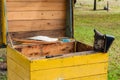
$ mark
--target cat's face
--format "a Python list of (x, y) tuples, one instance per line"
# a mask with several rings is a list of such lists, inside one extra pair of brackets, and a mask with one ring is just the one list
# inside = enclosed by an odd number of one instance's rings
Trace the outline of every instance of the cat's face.
[(95, 39), (94, 45), (94, 49), (98, 51), (103, 51), (104, 49), (104, 39), (97, 39), (96, 41)]

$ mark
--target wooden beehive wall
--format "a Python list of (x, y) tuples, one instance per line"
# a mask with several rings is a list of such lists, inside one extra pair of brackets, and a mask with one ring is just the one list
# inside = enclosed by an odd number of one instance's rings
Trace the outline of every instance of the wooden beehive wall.
[(12, 35), (13, 37), (22, 38), (34, 36), (42, 35), (54, 37), (61, 37), (65, 36), (66, 19), (66, 0), (7, 0), (7, 9), (8, 25), (8, 30)]
[(2, 23), (2, 17), (1, 19), (2, 15), (1, 12), (2, 14), (2, 1), (0, 0), (0, 44), (2, 44), (2, 27), (1, 23), (2, 25), (1, 21)]

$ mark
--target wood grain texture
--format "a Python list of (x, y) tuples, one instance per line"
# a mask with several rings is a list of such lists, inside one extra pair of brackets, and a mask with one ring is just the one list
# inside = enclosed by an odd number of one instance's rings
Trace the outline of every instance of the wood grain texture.
[[(19, 37), (17, 36), (24, 38), (28, 36), (29, 37), (40, 35), (54, 37), (61, 37), (65, 36), (66, 19), (66, 2), (68, 1), (64, 0), (7, 0), (7, 6), (8, 26), (9, 26), (8, 29), (9, 32), (13, 32), (13, 34), (11, 34), (16, 36), (14, 37)], [(25, 34), (22, 34), (23, 33)]]
[(7, 26), (6, 28), (7, 25), (6, 20), (7, 22), (7, 17), (5, 11), (6, 13), (5, 7), (4, 3), (5, 5), (5, 1), (3, 0), (1, 0), (2, 4), (1, 6), (0, 4), (1, 8), (1, 12), (2, 11), (1, 15), (2, 19), (1, 18), (2, 22), (1, 20), (2, 25), (1, 23), (2, 27), (2, 43), (5, 45), (7, 45), (7, 35), (6, 37), (7, 33)]
[(68, 80), (108, 80), (107, 77), (109, 75), (105, 74), (101, 74), (99, 75), (95, 75), (83, 77), (70, 79), (65, 79)]
[[(29, 66), (30, 62), (26, 57), (16, 50), (12, 48), (9, 46), (7, 46), (7, 58), (10, 58), (11, 59), (17, 63), (21, 66), (28, 71), (29, 69), (30, 71), (30, 64)], [(11, 67), (12, 67), (14, 66), (11, 66), (11, 64), (9, 62), (7, 63), (10, 64), (9, 66), (8, 67), (10, 66)], [(16, 68), (14, 68), (14, 69), (15, 69)]]
[(93, 50), (93, 47), (85, 44), (77, 41), (76, 46), (76, 50), (77, 52), (88, 51)]
[(66, 2), (66, 0), (6, 0), (7, 2), (10, 1), (16, 1), (14, 2), (21, 1), (21, 2), (28, 1), (34, 1), (32, 2), (36, 1), (47, 2)]
[[(93, 54), (83, 55), (79, 55), (75, 56), (75, 55), (67, 57), (62, 57), (54, 58), (46, 59), (42, 59), (35, 61), (34, 60), (31, 64), (31, 71), (41, 70), (54, 69), (60, 67), (66, 67), (73, 66), (82, 65), (86, 65), (100, 63), (105, 63), (103, 62), (107, 63), (108, 61), (108, 54), (99, 53), (95, 53)], [(78, 53), (74, 53), (72, 54), (76, 54)], [(86, 53), (85, 51), (84, 54)], [(40, 66), (42, 67), (39, 67)]]
[(44, 30), (40, 31), (34, 31), (20, 32), (14, 32), (10, 33), (11, 35), (11, 37), (16, 38), (24, 38), (36, 36), (43, 36), (56, 37), (65, 37), (66, 35), (65, 34), (65, 30), (64, 29), (62, 30), (48, 30), (42, 31)]
[(27, 57), (37, 59), (35, 58), (40, 58), (42, 56), (54, 56), (66, 54), (75, 52), (74, 51), (75, 43), (73, 42), (64, 43), (58, 42), (54, 43), (56, 42), (52, 43), (46, 42), (46, 44), (42, 44), (38, 43), (38, 45), (34, 45), (22, 46), (18, 48), (15, 49), (17, 50)]
[(9, 29), (8, 27), (9, 32), (14, 32), (29, 31), (33, 31), (48, 30), (58, 30), (65, 29), (65, 20), (28, 20), (24, 21), (20, 20), (21, 21), (8, 21)]
[[(34, 44), (42, 45), (55, 44), (59, 42), (60, 41), (49, 42), (37, 40), (34, 40), (24, 39), (12, 38), (13, 41), (23, 44), (27, 44), (36, 45)], [(16, 47), (20, 48), (24, 47), (24, 45), (16, 45)]]
[[(23, 80), (20, 76), (15, 73), (17, 72), (13, 72), (15, 71), (10, 69), (8, 70), (9, 74), (7, 76), (7, 80), (14, 80), (12, 79), (17, 80)], [(13, 75), (14, 75), (14, 76), (13, 77)], [(28, 79), (29, 79), (29, 78), (28, 77)]]
[(9, 12), (7, 13), (8, 17), (8, 20), (28, 20), (41, 19), (63, 19), (61, 20), (65, 19), (66, 15), (65, 13), (64, 15), (65, 11), (29, 11), (31, 12), (27, 11), (23, 11), (25, 12)]
[[(16, 64), (18, 63), (11, 58), (9, 57), (6, 59), (8, 59), (8, 63), (9, 67), (8, 65), (9, 71), (9, 78), (13, 80), (26, 80), (30, 80), (30, 74), (27, 74), (31, 72), (30, 71), (24, 68), (24, 67), (19, 64)], [(14, 76), (12, 75), (10, 74), (14, 74)], [(21, 63), (22, 65), (22, 62)], [(11, 65), (13, 66), (10, 66)], [(17, 78), (18, 78), (19, 79), (17, 79)]]
[(38, 1), (40, 2), (7, 2), (7, 11), (30, 11), (37, 10), (35, 11), (42, 10), (46, 11), (49, 10), (53, 10), (51, 11), (55, 10), (59, 11), (60, 10), (64, 10), (65, 12), (66, 8), (66, 3), (64, 3), (58, 2), (60, 3), (56, 2), (42, 2)]
[(1, 28), (2, 20), (2, 13), (1, 15), (2, 11), (2, 1), (0, 1), (0, 46), (2, 43), (2, 26)]
[[(80, 66), (81, 65), (73, 66), (72, 65), (69, 67), (58, 68), (43, 70), (35, 71), (31, 72), (31, 80), (41, 80), (39, 79), (44, 80), (57, 80), (58, 78), (58, 80), (62, 78), (62, 79), (66, 80), (67, 79), (68, 80), (72, 78), (82, 77), (96, 75), (106, 74), (107, 72), (107, 63), (97, 63), (95, 64), (82, 65)], [(50, 76), (50, 73), (54, 73), (52, 74)]]
[(0, 31), (0, 45), (2, 45), (2, 35)]
[(7, 2), (7, 7), (22, 7), (23, 6), (34, 7), (35, 6), (40, 7), (44, 6), (43, 7), (56, 6), (58, 6), (65, 7), (66, 3), (60, 2), (53, 2), (51, 1), (47, 2), (49, 1), (44, 2), (38, 1), (40, 2), (30, 2), (26, 1), (28, 2), (24, 1), (25, 2), (18, 1), (20, 2)]

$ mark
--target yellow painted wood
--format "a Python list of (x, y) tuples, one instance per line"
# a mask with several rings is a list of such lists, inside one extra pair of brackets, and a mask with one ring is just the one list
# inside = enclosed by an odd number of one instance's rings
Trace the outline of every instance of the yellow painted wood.
[[(46, 59), (35, 60), (31, 61), (29, 60), (24, 56), (20, 54), (20, 53), (8, 46), (7, 49), (8, 53), (7, 56), (8, 60), (7, 58), (8, 69), (15, 71), (14, 74), (16, 74), (21, 77), (26, 78), (25, 80), (53, 80), (61, 78), (68, 79), (80, 77), (88, 76), (92, 75), (107, 74), (108, 60), (108, 54), (104, 54), (100, 53), (84, 55), (76, 55), (65, 57), (52, 58)], [(12, 72), (8, 71), (8, 75), (9, 74)], [(84, 78), (82, 79), (84, 80)]]
[(6, 28), (7, 24), (7, 17), (5, 13), (6, 9), (5, 11), (5, 2), (6, 4), (5, 0), (2, 0), (2, 37), (3, 41), (2, 39), (3, 43), (2, 41), (3, 44), (7, 44), (7, 38), (6, 40), (7, 34), (7, 28), (6, 30), (7, 26)]
[[(23, 55), (19, 52), (9, 46), (7, 46), (7, 57), (11, 58), (13, 60), (18, 64), (28, 70), (30, 70), (30, 61)], [(11, 65), (10, 64), (10, 66), (11, 66)]]
[(20, 75), (18, 75), (13, 71), (9, 69), (8, 72), (9, 70), (8, 76), (8, 80), (24, 80), (18, 76)]
[(65, 79), (68, 80), (109, 80), (107, 78), (107, 74), (103, 74), (101, 75), (97, 75), (84, 77), (71, 79)]
[(86, 65), (81, 66), (83, 65), (69, 68), (67, 66), (66, 68), (62, 70), (63, 74), (63, 77), (66, 79), (77, 77), (82, 77), (86, 76), (95, 75), (107, 73), (107, 71), (108, 63), (98, 63), (94, 64), (90, 64)]
[[(14, 74), (18, 75), (17, 78), (18, 76), (25, 80), (30, 80), (30, 71), (17, 63), (15, 63), (17, 62), (12, 59), (8, 57), (7, 58), (7, 63), (8, 67), (7, 65), (8, 69), (12, 70), (12, 72), (10, 70), (9, 73), (10, 75), (13, 71)], [(15, 78), (17, 77), (14, 77), (11, 79), (16, 80)], [(19, 63), (22, 64), (22, 63), (23, 62)], [(11, 77), (12, 77), (12, 76), (11, 75)]]
[(72, 78), (83, 77), (85, 76), (96, 75), (108, 73), (107, 72), (108, 63), (97, 63), (95, 64), (83, 65), (79, 66), (75, 66), (67, 67), (59, 68), (44, 70), (32, 71), (31, 74), (31, 80), (59, 80), (61, 78), (64, 80), (64, 79), (68, 79), (68, 80)]
[(72, 66), (79, 65), (88, 64), (95, 63), (108, 62), (108, 54), (98, 53), (94, 54), (84, 55), (80, 55), (74, 56), (76, 55), (67, 57), (56, 58), (46, 59), (39, 60), (35, 60), (30, 63), (31, 69), (31, 71), (38, 70), (47, 69), (54, 68), (63, 67)]

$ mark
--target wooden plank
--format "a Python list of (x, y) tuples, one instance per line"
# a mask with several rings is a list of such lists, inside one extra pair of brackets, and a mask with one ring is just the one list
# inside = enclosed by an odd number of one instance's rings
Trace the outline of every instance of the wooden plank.
[[(49, 42), (38, 40), (23, 39), (13, 38), (12, 39), (12, 40), (19, 43), (24, 43), (22, 44), (27, 43), (25, 44), (29, 43), (34, 44), (39, 44), (34, 46), (43, 45), (50, 45), (60, 43), (58, 44), (62, 43), (58, 41), (50, 42)], [(27, 47), (29, 48), (29, 46), (21, 45), (16, 45), (15, 49), (16, 48), (20, 48)], [(33, 46), (32, 44), (31, 47)]]
[(5, 45), (7, 45), (7, 36), (6, 38), (7, 33), (7, 29), (6, 25), (7, 27), (6, 20), (7, 22), (7, 17), (5, 11), (5, 7), (4, 3), (5, 5), (5, 0), (1, 0), (2, 2), (2, 6), (1, 4), (2, 8), (1, 6), (2, 11), (1, 15), (2, 13), (1, 17), (2, 15), (2, 43)]
[(8, 21), (9, 29), (8, 27), (9, 32), (13, 32), (28, 31), (33, 31), (48, 30), (54, 30), (65, 29), (65, 20), (30, 20), (26, 21)]
[[(75, 42), (64, 43), (58, 42), (50, 42), (52, 43), (48, 42), (46, 42), (40, 43), (42, 42), (37, 42), (38, 45), (33, 45), (24, 46), (16, 48), (16, 49), (22, 53), (24, 55), (30, 58), (31, 59), (35, 59), (36, 61), (36, 58), (40, 58), (42, 56), (54, 56), (61, 55), (65, 54), (72, 53), (74, 52)], [(35, 42), (36, 41), (31, 42), (33, 43), (33, 44), (36, 44), (34, 43), (33, 42)]]
[(61, 10), (66, 10), (66, 3), (56, 2), (7, 2), (7, 11), (27, 11), (40, 10), (45, 10), (43, 11), (48, 10), (58, 10), (56, 11)]
[(68, 0), (67, 3), (67, 11), (66, 15), (67, 13), (66, 22), (66, 27), (67, 25), (66, 31), (66, 35), (69, 37), (74, 38), (74, 29), (73, 25), (74, 27), (73, 20), (73, 9), (74, 5), (73, 7), (74, 2), (73, 4), (74, 0)]
[(16, 38), (25, 38), (30, 37), (43, 35), (42, 36), (56, 37), (65, 37), (65, 30), (63, 29), (61, 30), (48, 30), (42, 31), (44, 30), (38, 31), (34, 31), (20, 32), (13, 32), (9, 33), (11, 34), (11, 37)]
[[(54, 58), (38, 60), (32, 61), (30, 65), (31, 65), (31, 71), (37, 70), (52, 69), (62, 67), (74, 66), (81, 65), (92, 64), (99, 63), (99, 64), (103, 62), (109, 63), (108, 62), (108, 54), (98, 53), (95, 54), (83, 55), (82, 55), (73, 56), (65, 57)], [(39, 67), (40, 66), (42, 67)]]
[(49, 2), (66, 2), (66, 0), (6, 0), (7, 2), (10, 1), (16, 1), (14, 2), (19, 1), (24, 1), (22, 2), (27, 1), (36, 1)]
[(109, 80), (107, 78), (107, 74), (103, 74), (99, 75), (95, 75), (84, 77), (77, 78), (69, 79), (65, 79), (68, 80)]
[(0, 30), (0, 47), (3, 43), (2, 41), (2, 37), (1, 28)]
[(22, 78), (17, 75), (15, 71), (13, 71), (10, 69), (8, 69), (8, 74), (7, 79), (10, 80), (24, 80)]
[(40, 19), (60, 19), (64, 20), (66, 17), (66, 15), (65, 11), (29, 11), (31, 12), (27, 11), (23, 11), (25, 12), (9, 12), (7, 13), (8, 17), (8, 20), (27, 20)]
[[(97, 63), (95, 64), (90, 64), (78, 66), (74, 66), (61, 68), (57, 68), (53, 69), (43, 70), (35, 71), (31, 72), (31, 80), (40, 80), (42, 78), (44, 80), (57, 80), (61, 79), (65, 80), (68, 79), (68, 80), (72, 78), (82, 77), (94, 75), (105, 74), (107, 73), (107, 69), (108, 65), (107, 63)], [(52, 73), (54, 74), (49, 74)]]
[(77, 41), (76, 46), (76, 51), (79, 52), (84, 51), (88, 51), (93, 50), (93, 47), (83, 43)]
[(64, 79), (67, 79), (77, 77), (82, 77), (86, 76), (95, 75), (103, 74), (107, 73), (108, 67), (108, 63), (106, 62), (107, 63), (103, 63), (89, 64), (84, 65), (73, 67), (67, 68), (67, 67), (64, 69), (62, 71)]
[(7, 7), (21, 7), (23, 6), (34, 7), (32, 6), (41, 7), (45, 6), (43, 7), (56, 6), (61, 6), (61, 7), (66, 5), (66, 3), (60, 2), (40, 2), (42, 1), (36, 2), (27, 2), (29, 1), (25, 2), (27, 1), (21, 2), (22, 1), (18, 2), (7, 2)]
[[(9, 46), (7, 46), (7, 58), (9, 58), (13, 60), (20, 65), (26, 69), (26, 70), (30, 70), (30, 64), (29, 66), (30, 62), (24, 55), (23, 55), (14, 49)], [(11, 66), (11, 63), (10, 66), (12, 67), (14, 66)], [(8, 59), (7, 60), (8, 62)]]
[(2, 13), (1, 15), (2, 11), (2, 1), (0, 1), (0, 46), (3, 44), (2, 39), (2, 25), (1, 27), (2, 21)]
[[(22, 64), (22, 62), (21, 63), (17, 63), (17, 61), (15, 61), (9, 57), (7, 57), (8, 70), (9, 69), (9, 72), (8, 72), (9, 76), (12, 80), (18, 80), (18, 79), (14, 79), (14, 78), (17, 78), (19, 76), (20, 78), (22, 78), (22, 80), (30, 80), (30, 71), (27, 68), (25, 68), (19, 64)], [(14, 75), (18, 75), (18, 76), (15, 76), (13, 77), (13, 75), (12, 76), (10, 76), (11, 74), (14, 73)], [(12, 70), (10, 71), (10, 70)], [(12, 72), (11, 72), (12, 71)]]

